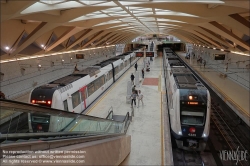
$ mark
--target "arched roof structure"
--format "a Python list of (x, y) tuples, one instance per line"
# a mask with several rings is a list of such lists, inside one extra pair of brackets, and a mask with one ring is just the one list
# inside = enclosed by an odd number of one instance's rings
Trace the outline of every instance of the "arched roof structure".
[(250, 35), (249, 34), (249, 8), (250, 6), (249, 1), (221, 0), (119, 0), (77, 0), (73, 1), (65, 0), (22, 0), (18, 1), (4, 0), (1, 3), (1, 59), (7, 59), (16, 56), (25, 56), (78, 49), (132, 42), (135, 37), (151, 34), (170, 34), (185, 42), (193, 43), (207, 47), (214, 47), (233, 51), (244, 52), (249, 52)]

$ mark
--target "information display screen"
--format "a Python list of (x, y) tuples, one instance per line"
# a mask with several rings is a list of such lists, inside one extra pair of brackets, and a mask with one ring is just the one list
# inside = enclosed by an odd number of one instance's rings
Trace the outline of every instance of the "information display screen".
[(225, 60), (225, 54), (215, 54), (215, 60)]
[[(146, 52), (146, 57), (154, 57), (154, 52)], [(136, 57), (143, 57), (144, 56), (144, 52), (136, 52)]]
[(142, 52), (136, 52), (136, 57), (143, 57), (144, 53)]
[(76, 54), (76, 59), (84, 59), (84, 54)]
[(146, 52), (146, 57), (154, 57), (154, 52)]

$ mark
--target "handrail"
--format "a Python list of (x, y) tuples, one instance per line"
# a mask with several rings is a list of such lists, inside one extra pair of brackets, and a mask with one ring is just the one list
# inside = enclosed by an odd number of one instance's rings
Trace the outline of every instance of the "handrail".
[[(113, 122), (113, 120), (106, 119), (98, 117), (90, 116), (91, 115), (86, 115), (70, 112), (68, 112), (61, 110), (48, 107), (41, 106), (25, 103), (20, 102), (16, 101), (7, 100), (3, 99), (0, 99), (0, 106), (2, 107), (11, 108), (12, 110), (17, 112), (20, 111), (20, 112), (44, 114), (53, 116), (57, 116), (71, 118), (80, 118), (89, 120), (93, 120), (108, 121)], [(114, 121), (117, 122), (119, 121)]]
[[(108, 114), (106, 118), (107, 119), (111, 119), (109, 117), (112, 113), (111, 120), (114, 118), (112, 118), (113, 116), (113, 107), (111, 106), (108, 112)], [(110, 110), (111, 110), (111, 111), (110, 112)]]
[[(125, 134), (127, 131), (128, 126), (129, 122), (128, 124), (129, 120), (129, 113), (128, 111), (123, 121), (123, 129)], [(125, 122), (125, 123), (124, 124), (124, 122)]]
[[(113, 120), (113, 109), (111, 106), (107, 119), (69, 112), (61, 110), (29, 104), (16, 101), (12, 101), (3, 99), (0, 99), (0, 108), (4, 111), (20, 112), (24, 115), (29, 113), (34, 114), (32, 113), (47, 115), (51, 116), (58, 117), (57, 120), (52, 122), (56, 129), (46, 132), (42, 132), (42, 133), (34, 131), (34, 133), (21, 133), (23, 132), (17, 133), (16, 131), (10, 130), (10, 126), (19, 127), (19, 120), (17, 124), (16, 121), (12, 121), (14, 113), (11, 114), (10, 121), (7, 125), (9, 126), (7, 132), (3, 131), (0, 135), (0, 140), (6, 143), (13, 143), (13, 141), (21, 139), (26, 139), (20, 141), (24, 141), (30, 138), (47, 140), (64, 139), (68, 137), (74, 138), (75, 137), (82, 137), (94, 135), (108, 135), (116, 133), (125, 134), (127, 130), (129, 122), (129, 113), (126, 114), (125, 118), (122, 122), (120, 121)], [(60, 131), (60, 124), (62, 128), (62, 123), (68, 123), (66, 120), (70, 121), (70, 125), (64, 124), (63, 125), (67, 125)], [(63, 121), (62, 117), (63, 118), (68, 119)], [(74, 122), (71, 124), (71, 118)]]

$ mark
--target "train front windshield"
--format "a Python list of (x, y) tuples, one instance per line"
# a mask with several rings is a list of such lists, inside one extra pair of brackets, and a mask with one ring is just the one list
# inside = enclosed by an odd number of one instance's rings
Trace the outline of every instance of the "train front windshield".
[(203, 126), (205, 124), (206, 110), (206, 106), (196, 105), (182, 105), (181, 108), (181, 117), (180, 115), (181, 120), (181, 124), (184, 125), (194, 125)]

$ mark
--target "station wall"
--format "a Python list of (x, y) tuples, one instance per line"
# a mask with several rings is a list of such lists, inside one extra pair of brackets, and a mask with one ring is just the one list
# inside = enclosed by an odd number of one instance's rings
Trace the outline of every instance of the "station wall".
[[(249, 90), (250, 86), (250, 56), (242, 55), (229, 52), (227, 52), (197, 46), (193, 46), (187, 45), (187, 49), (189, 52), (193, 52), (195, 55), (195, 59), (197, 59), (199, 55), (200, 56), (206, 61), (206, 68), (211, 69), (213, 70), (207, 70), (211, 72), (214, 71), (218, 73), (218, 74), (222, 76), (221, 78), (224, 79), (230, 79), (248, 90)], [(225, 60), (215, 60), (215, 54), (225, 54)], [(202, 66), (203, 68), (203, 64), (201, 64)]]
[[(89, 51), (81, 51), (76, 54), (85, 54), (84, 59), (76, 59), (75, 53), (68, 53), (57, 55), (53, 55), (49, 56), (23, 60), (14, 61), (10, 62), (2, 63), (0, 67), (1, 73), (1, 80), (0, 89), (5, 95), (7, 99), (14, 99), (25, 94), (29, 93), (34, 88), (70, 74), (74, 71), (76, 64), (78, 70), (82, 70), (90, 66), (115, 56), (116, 48), (117, 47), (113, 46), (108, 48), (102, 48), (92, 49)], [(40, 63), (41, 67), (38, 66)]]

